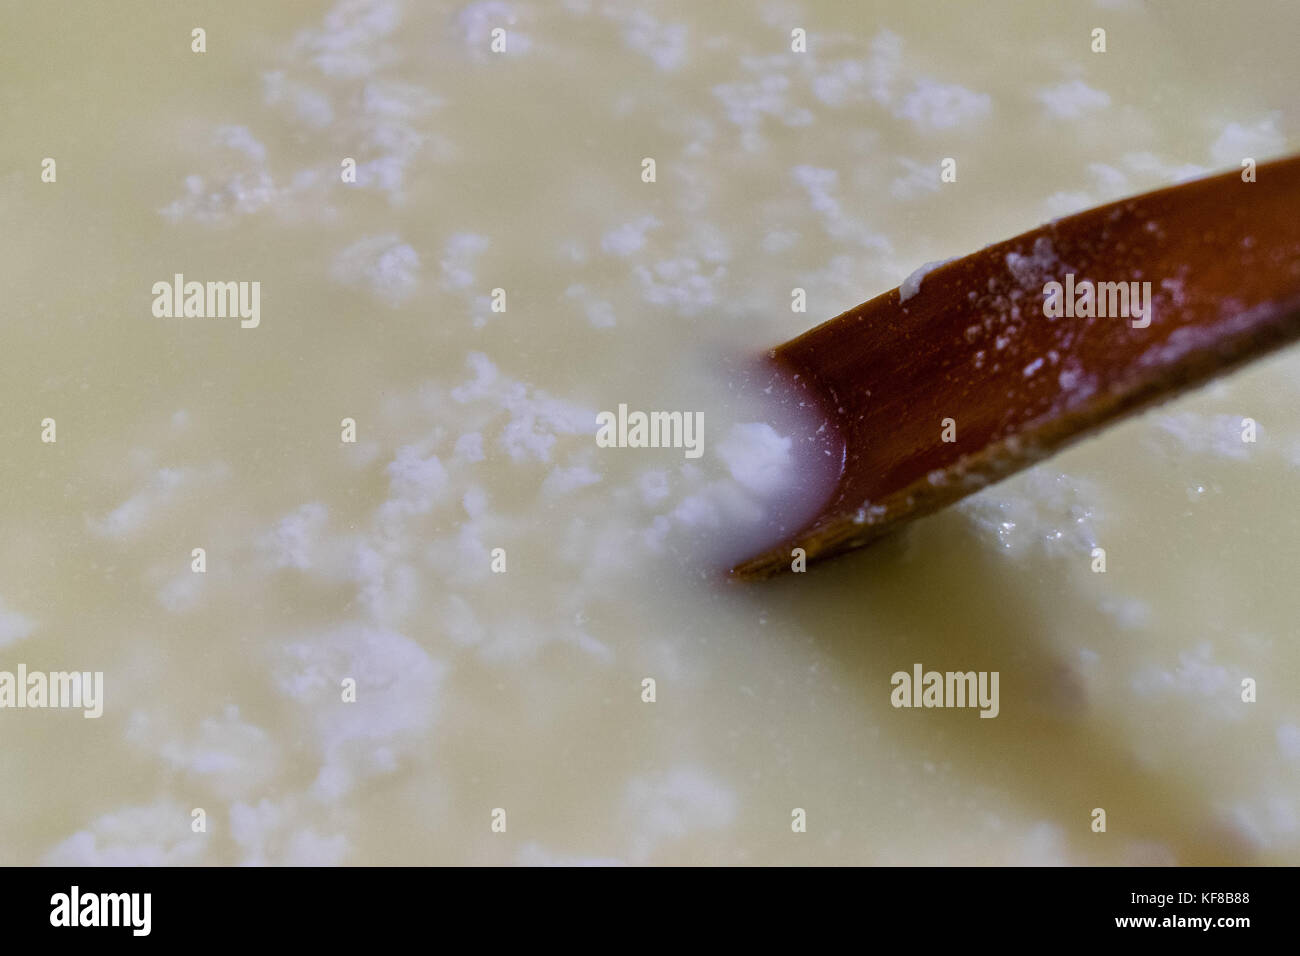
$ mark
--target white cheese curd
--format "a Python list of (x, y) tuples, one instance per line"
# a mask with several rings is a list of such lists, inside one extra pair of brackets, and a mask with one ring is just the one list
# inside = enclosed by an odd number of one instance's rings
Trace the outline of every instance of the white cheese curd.
[(900, 303), (905, 303), (918, 293), (926, 276), (931, 272), (953, 260), (947, 259), (925, 263), (907, 276), (899, 286)]
[[(22, 5), (5, 12), (4, 351), (0, 670), (103, 672), (102, 716), (0, 708), (0, 864), (1067, 863), (1300, 863), (1300, 652), (1293, 595), (1300, 558), (1300, 354), (1293, 349), (1128, 422), (862, 552), (764, 583), (731, 585), (718, 572), (815, 514), (840, 466), (819, 414), (755, 365), (776, 345), (901, 283), (916, 264), (959, 257), (1070, 211), (1296, 149), (1293, 74), (1237, 65), (1292, 62), (1300, 6), (1270, 5), (1269, 30), (1237, 5), (956, 3), (436, 2), (405, 0), (233, 1), (184, 12), (165, 4)], [(894, 706), (892, 676), (926, 671), (998, 673), (998, 708)], [(260, 284), (255, 328), (234, 313), (155, 316), (152, 288), (184, 282)], [(680, 412), (666, 448), (597, 443), (597, 415)], [(1056, 261), (1047, 247), (1007, 264), (1039, 285)], [(1085, 387), (1066, 354), (1023, 370)]]

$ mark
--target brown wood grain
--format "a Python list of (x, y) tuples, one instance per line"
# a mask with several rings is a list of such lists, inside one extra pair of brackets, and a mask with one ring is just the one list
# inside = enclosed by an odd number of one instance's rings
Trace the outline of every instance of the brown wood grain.
[[(816, 394), (844, 442), (844, 467), (835, 491), (821, 515), (786, 542), (733, 568), (740, 578), (767, 576), (790, 567), (792, 548), (803, 547), (812, 562), (869, 543), (908, 520), (927, 514), (1014, 472), (1119, 418), (1300, 337), (1300, 156), (1258, 165), (1255, 182), (1244, 182), (1240, 171), (1177, 185), (1063, 218), (940, 267), (925, 277), (919, 292), (904, 302), (895, 288), (772, 350), (772, 359)], [(1151, 282), (1153, 313), (1149, 328), (1135, 328), (1126, 317), (1049, 318), (1043, 314), (1045, 281), (1064, 281), (1068, 271), (1080, 282)], [(940, 440), (945, 417), (956, 422), (956, 442)]]

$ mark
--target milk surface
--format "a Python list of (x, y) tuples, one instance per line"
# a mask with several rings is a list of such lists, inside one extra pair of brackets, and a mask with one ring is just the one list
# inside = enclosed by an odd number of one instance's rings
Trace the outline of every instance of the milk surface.
[[(1294, 349), (1118, 427), (857, 555), (755, 586), (730, 586), (715, 573), (737, 554), (796, 525), (835, 473), (817, 418), (752, 371), (767, 349), (941, 261), (1097, 203), (1297, 150), (1293, 3), (568, 3), (232, 2), (216, 5), (13, 4), (2, 13), (7, 58), (0, 191), (5, 296), (0, 578), (0, 671), (103, 673), (101, 716), (47, 706), (0, 709), (0, 863), (410, 864), (653, 863), (1270, 863), (1300, 863), (1300, 653), (1295, 639), (1300, 358)], [(703, 449), (597, 445), (596, 415), (619, 409), (701, 414)], [(998, 710), (892, 705), (893, 673), (998, 673)]]

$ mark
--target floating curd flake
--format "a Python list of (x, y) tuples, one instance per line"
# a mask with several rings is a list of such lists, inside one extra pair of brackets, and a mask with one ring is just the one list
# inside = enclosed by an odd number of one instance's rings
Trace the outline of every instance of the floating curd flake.
[(160, 214), (174, 224), (188, 220), (208, 225), (224, 224), (245, 215), (257, 213), (277, 199), (278, 191), (266, 166), (266, 149), (245, 126), (220, 126), (211, 134), (210, 147), (203, 155), (202, 161), (209, 175), (191, 174), (185, 178), (185, 194), (161, 209)]
[(627, 256), (640, 250), (645, 244), (647, 233), (661, 226), (661, 221), (653, 215), (646, 215), (607, 232), (602, 240), (602, 250), (620, 256)]
[(462, 506), (467, 515), (472, 518), (477, 518), (486, 514), (488, 501), (487, 493), (481, 487), (476, 485), (469, 488), (462, 496)]
[(366, 289), (377, 298), (391, 306), (400, 305), (412, 296), (418, 287), (420, 263), (419, 256), (411, 246), (402, 242), (395, 233), (362, 238), (344, 249), (336, 256), (331, 269), (331, 274), (335, 281), (348, 286)]
[(172, 866), (199, 863), (207, 851), (207, 841), (195, 840), (190, 828), (190, 809), (168, 800), (161, 800), (148, 806), (124, 807), (96, 818), (87, 829), (81, 830), (56, 845), (45, 854), (42, 863), (48, 866)]
[(418, 514), (428, 512), (447, 486), (448, 476), (437, 455), (424, 456), (418, 445), (408, 445), (399, 448), (396, 456), (387, 469), (390, 479), (390, 500), (401, 504), (403, 510)]
[(1076, 79), (1056, 86), (1039, 89), (1035, 94), (1035, 98), (1042, 104), (1049, 115), (1058, 119), (1076, 119), (1086, 113), (1103, 109), (1109, 106), (1111, 101), (1109, 94), (1091, 87), (1080, 80)]
[(928, 133), (951, 129), (983, 117), (991, 111), (992, 101), (988, 94), (977, 93), (957, 84), (944, 84), (925, 78), (917, 81), (912, 91), (907, 94), (894, 112), (895, 116), (909, 121), (922, 132)]
[(873, 38), (870, 45), (870, 56), (867, 61), (869, 89), (871, 97), (878, 103), (885, 104), (891, 99), (895, 85), (902, 68), (902, 39), (898, 34), (888, 29), (881, 28)]
[[(811, 92), (821, 104), (833, 108), (844, 108), (870, 103), (888, 106), (902, 67), (902, 42), (900, 36), (882, 28), (871, 41), (868, 55), (822, 62), (816, 56), (816, 49), (824, 44), (822, 40), (810, 38), (811, 50), (799, 56), (799, 63), (806, 73), (810, 65), (814, 73), (811, 84)], [(825, 37), (825, 46), (840, 41), (839, 37)], [(780, 25), (786, 26), (783, 18)]]
[(457, 458), (470, 462), (478, 462), (484, 460), (485, 456), (483, 449), (483, 438), (481, 433), (474, 432), (461, 435), (456, 441), (454, 448), (454, 453)]
[(687, 315), (693, 315), (714, 305), (719, 297), (718, 287), (726, 276), (726, 266), (718, 265), (710, 272), (702, 272), (698, 261), (691, 256), (659, 261), (651, 268), (637, 266), (633, 272), (641, 287), (643, 298), (650, 304), (674, 308)]
[(182, 613), (195, 608), (203, 592), (201, 576), (187, 570), (174, 576), (156, 592), (155, 597), (160, 606), (172, 613)]
[(473, 266), (477, 258), (489, 248), (490, 241), (487, 237), (472, 233), (459, 233), (451, 236), (446, 243), (440, 265), (443, 276), (443, 288), (452, 291), (463, 289), (475, 283), (475, 277)]
[[(1256, 446), (1242, 441), (1242, 416), (1225, 414), (1210, 415), (1191, 411), (1152, 414), (1148, 420), (1154, 427), (1149, 434), (1148, 445), (1166, 450), (1172, 444), (1180, 456), (1190, 453), (1206, 454), (1242, 462), (1257, 454)], [(1263, 428), (1257, 424), (1257, 437), (1263, 436)]]
[[(809, 126), (815, 119), (810, 110), (790, 103), (788, 78), (781, 74), (769, 73), (754, 81), (720, 84), (712, 88), (713, 95), (722, 103), (728, 118), (735, 125), (749, 132), (758, 133), (765, 117), (771, 117), (790, 127)], [(757, 143), (749, 145), (757, 148)]]
[(670, 490), (668, 475), (665, 471), (656, 469), (643, 473), (638, 479), (637, 483), (643, 502), (647, 505), (652, 505), (662, 501), (668, 497)]
[(586, 320), (592, 329), (613, 329), (616, 322), (613, 306), (605, 300), (593, 297), (587, 287), (580, 282), (576, 282), (564, 290), (564, 298), (575, 299), (582, 304), (582, 309), (586, 314)]
[(248, 128), (243, 126), (228, 125), (218, 127), (214, 134), (215, 141), (225, 147), (242, 153), (258, 163), (263, 162), (266, 157), (266, 150), (263, 144), (256, 139)]
[(476, 59), (485, 60), (491, 56), (489, 45), (491, 30), (498, 27), (508, 28), (507, 54), (526, 52), (531, 48), (531, 37), (517, 27), (519, 19), (515, 11), (515, 5), (497, 0), (481, 0), (464, 7), (459, 14), (458, 21), (463, 30), (463, 42), (470, 56)]
[(1222, 166), (1239, 166), (1243, 157), (1252, 157), (1258, 160), (1278, 154), (1286, 148), (1286, 137), (1278, 127), (1281, 113), (1274, 111), (1250, 125), (1233, 122), (1228, 124), (1209, 149), (1214, 164)]
[(0, 648), (21, 640), (27, 637), (35, 627), (34, 621), (19, 612), (6, 608), (4, 602), (0, 599)]
[(466, 357), (466, 365), (474, 372), (474, 377), (470, 382), (452, 389), (451, 394), (454, 401), (463, 404), (484, 398), (497, 392), (501, 378), (495, 365), (486, 354), (479, 352), (471, 352)]
[(1128, 176), (1121, 171), (1110, 165), (1101, 163), (1090, 163), (1087, 168), (1098, 189), (1102, 193), (1104, 198), (1117, 198), (1131, 189)]
[[(397, 632), (352, 624), (318, 635), (276, 646), (275, 683), (293, 702), (286, 710), (289, 723), (304, 725), (294, 729), (316, 750), (320, 765), (312, 793), (331, 800), (347, 793), (359, 780), (393, 771), (403, 761), (420, 753), (419, 741), (435, 720), (446, 665), (430, 657), (419, 644)], [(338, 706), (339, 675), (355, 678), (367, 704), (353, 708)]]
[(1080, 554), (1087, 555), (1096, 542), (1097, 501), (1101, 492), (1091, 482), (1039, 468), (1031, 470), (964, 500), (955, 507), (971, 518), (977, 528), (995, 538), (1000, 548), (1018, 557), (1029, 556), (1041, 547), (1050, 555)]
[(905, 169), (906, 173), (893, 179), (891, 186), (891, 196), (896, 199), (908, 200), (924, 194), (938, 191), (942, 187), (939, 179), (935, 176), (932, 164), (918, 162), (910, 158), (900, 157), (896, 162)]
[(823, 104), (833, 107), (840, 107), (858, 99), (857, 91), (865, 85), (867, 75), (866, 66), (860, 59), (846, 59), (829, 64), (826, 68), (813, 78), (812, 89), (814, 94)]
[(702, 494), (688, 496), (683, 499), (672, 512), (672, 517), (683, 525), (690, 527), (716, 528), (720, 523), (719, 503)]
[(1032, 377), (1045, 363), (1045, 359), (1041, 357), (1031, 362), (1024, 368), (1023, 372), (1024, 378)]
[(159, 510), (173, 502), (179, 489), (191, 476), (187, 469), (165, 468), (155, 473), (147, 485), (101, 519), (88, 518), (88, 525), (91, 531), (100, 536), (111, 538), (121, 538), (134, 534), (147, 524)]
[(908, 301), (919, 292), (924, 278), (932, 271), (954, 260), (950, 258), (943, 260), (938, 260), (926, 263), (912, 272), (899, 287), (900, 303)]
[(1018, 852), (1013, 858), (1029, 866), (1069, 866), (1072, 862), (1064, 829), (1060, 825), (1044, 821), (1033, 825), (1027, 832), (1017, 837)]
[(730, 824), (735, 817), (738, 802), (734, 792), (705, 771), (690, 767), (679, 767), (665, 774), (637, 777), (629, 781), (624, 798), (625, 832), (631, 832), (630, 857), (637, 862), (644, 862), (663, 841), (680, 839), (698, 831), (721, 828)]
[(1147, 627), (1153, 616), (1151, 605), (1147, 602), (1138, 598), (1118, 596), (1117, 597), (1104, 599), (1099, 603), (1099, 609), (1113, 619), (1119, 627), (1129, 630), (1138, 630)]
[(628, 865), (623, 861), (615, 858), (576, 856), (550, 850), (535, 841), (529, 841), (520, 848), (515, 857), (515, 864), (524, 867), (619, 867)]
[(855, 242), (865, 247), (887, 252), (892, 250), (892, 243), (885, 236), (875, 233), (860, 221), (844, 213), (841, 204), (831, 193), (838, 187), (839, 174), (834, 170), (803, 164), (791, 168), (791, 173), (796, 182), (806, 191), (813, 209), (822, 219), (824, 229), (832, 238)]
[(259, 538), (258, 549), (265, 553), (276, 567), (290, 567), (302, 570), (312, 566), (312, 556), (316, 543), (328, 520), (328, 508), (320, 502), (311, 502), (300, 507), (280, 520), (271, 531)]
[(1074, 214), (1097, 204), (1096, 200), (1091, 194), (1081, 191), (1059, 191), (1052, 194), (1045, 200), (1043, 205), (1047, 216), (1053, 220)]
[(629, 48), (650, 58), (657, 68), (666, 72), (676, 71), (685, 63), (687, 56), (688, 27), (683, 24), (662, 24), (646, 11), (638, 9), (624, 14), (615, 4), (604, 8), (605, 15), (622, 20), (622, 37)]
[[(657, 477), (645, 480), (639, 489), (642, 501), (649, 506), (662, 496), (666, 499), (659, 509), (671, 519), (668, 526), (653, 516), (641, 536), (647, 547), (657, 551), (671, 550), (683, 556), (702, 574), (712, 575), (781, 542), (805, 525), (830, 496), (840, 468), (842, 445), (827, 427), (821, 411), (804, 401), (806, 395), (785, 374), (762, 362), (734, 371), (728, 384), (729, 399), (710, 420), (719, 436), (698, 466), (687, 463), (677, 468), (671, 489)], [(718, 465), (727, 468), (720, 477)]]
[(1196, 164), (1181, 164), (1167, 163), (1149, 151), (1125, 153), (1122, 158), (1124, 165), (1134, 172), (1139, 173), (1150, 179), (1151, 185), (1165, 186), (1200, 177), (1210, 171), (1206, 168)]
[(506, 393), (501, 403), (512, 416), (500, 434), (499, 445), (515, 461), (534, 460), (549, 463), (556, 436), (561, 434), (574, 435), (591, 433), (596, 416), (595, 411), (568, 401), (556, 399), (537, 389), (531, 389), (521, 383), (515, 383)]
[(799, 240), (800, 235), (797, 231), (781, 230), (776, 230), (767, 234), (762, 241), (762, 249), (768, 253), (779, 253), (791, 247)]
[[(368, 117), (381, 117), (387, 119), (412, 120), (424, 116), (445, 104), (444, 98), (433, 93), (419, 85), (391, 80), (376, 80), (367, 83), (362, 92), (361, 113)], [(393, 128), (394, 138), (400, 138), (399, 128)]]
[(307, 53), (313, 65), (323, 74), (335, 77), (353, 77), (368, 73), (391, 55), (391, 50), (382, 42), (395, 32), (401, 21), (401, 3), (396, 0), (340, 0), (324, 18), (322, 29), (302, 31), (296, 41), (296, 46)]
[(303, 823), (304, 816), (311, 812), (311, 807), (302, 805), (302, 798), (296, 797), (276, 802), (263, 798), (255, 806), (244, 802), (235, 802), (230, 809), (230, 834), (244, 855), (239, 865), (264, 867), (269, 861), (288, 866), (337, 866), (343, 864), (352, 848), (345, 834), (323, 835), (316, 827)]
[(1209, 641), (1203, 641), (1189, 649), (1178, 651), (1177, 662), (1154, 661), (1137, 670), (1130, 679), (1130, 688), (1138, 698), (1157, 699), (1162, 696), (1179, 696), (1202, 702), (1204, 706), (1198, 706), (1196, 722), (1207, 728), (1222, 721), (1237, 721), (1243, 718), (1240, 700), (1234, 692), (1239, 686), (1236, 674), (1249, 673), (1235, 662), (1225, 665), (1217, 662), (1215, 648)]
[(838, 173), (834, 170), (803, 164), (793, 168), (791, 172), (796, 182), (807, 191), (814, 211), (830, 215), (838, 215), (840, 210), (839, 203), (830, 195), (830, 191), (835, 188), (838, 182)]
[(263, 75), (264, 98), (267, 105), (275, 107), (286, 106), (295, 120), (304, 125), (316, 129), (325, 129), (335, 120), (334, 107), (328, 95), (322, 91), (304, 83), (288, 80), (284, 70), (275, 70)]
[(1294, 796), (1289, 792), (1277, 792), (1273, 784), (1265, 793), (1240, 801), (1227, 810), (1218, 813), (1218, 823), (1256, 851), (1294, 847), (1300, 839), (1300, 818)]
[(267, 731), (242, 719), (238, 707), (229, 704), (220, 716), (210, 716), (201, 720), (196, 731), (179, 725), (164, 711), (137, 709), (132, 711), (127, 724), (126, 737), (133, 746), (143, 749), (160, 757), (170, 769), (189, 777), (191, 783), (216, 792), (224, 801), (264, 790), (265, 786), (275, 775), (280, 756), (275, 741)]
[(584, 463), (568, 467), (555, 466), (542, 484), (541, 493), (546, 496), (558, 496), (601, 482), (601, 474)]
[(1275, 732), (1276, 739), (1279, 751), (1289, 760), (1296, 763), (1300, 763), (1300, 726), (1292, 723), (1279, 724)]

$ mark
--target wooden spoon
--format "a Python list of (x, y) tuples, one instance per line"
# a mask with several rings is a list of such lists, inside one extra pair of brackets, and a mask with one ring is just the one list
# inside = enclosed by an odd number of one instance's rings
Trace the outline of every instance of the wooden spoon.
[[(770, 351), (772, 361), (820, 404), (843, 441), (843, 465), (836, 489), (819, 515), (781, 545), (738, 564), (731, 574), (746, 579), (791, 569), (793, 548), (803, 548), (809, 562), (853, 549), (1048, 456), (1099, 427), (1300, 337), (1300, 160), (1299, 156), (1259, 165), (1253, 183), (1245, 170), (1177, 185), (1066, 217), (934, 269), (915, 287), (915, 278)], [(1150, 283), (1150, 324), (1120, 315), (1048, 318), (1050, 281), (1065, 284), (1072, 275), (1078, 306), (1081, 283)], [(1106, 287), (1100, 297), (1111, 314), (1119, 310), (1118, 288)]]

